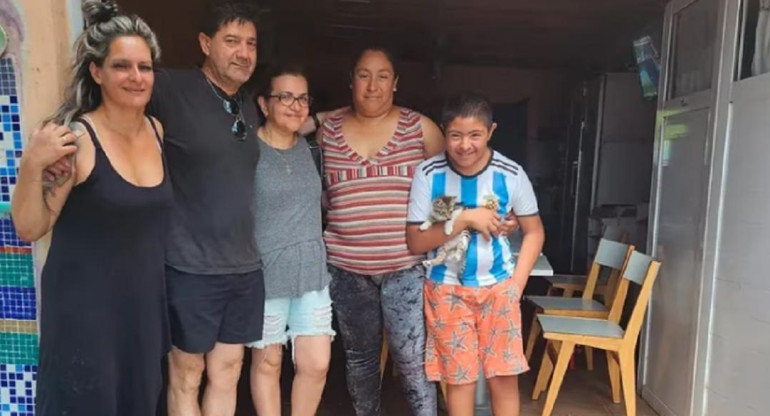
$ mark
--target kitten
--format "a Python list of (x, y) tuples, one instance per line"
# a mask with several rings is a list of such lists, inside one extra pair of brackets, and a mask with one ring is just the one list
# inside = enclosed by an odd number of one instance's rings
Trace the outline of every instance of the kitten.
[(420, 225), (419, 229), (422, 231), (429, 229), (434, 223), (445, 222), (444, 231), (446, 235), (451, 235), (455, 221), (462, 211), (462, 206), (457, 201), (457, 197), (453, 196), (440, 196), (433, 200), (432, 205), (432, 209), (428, 219)]
[[(453, 264), (457, 269), (457, 274), (461, 275), (464, 271), (466, 263), (466, 254), (470, 241), (470, 231), (466, 229), (439, 247), (434, 258), (423, 260), (423, 266), (428, 267), (443, 264)], [(459, 204), (456, 196), (441, 196), (434, 199), (432, 206), (432, 210), (428, 219), (418, 227), (422, 231), (429, 229), (434, 223), (444, 222), (444, 231), (446, 235), (451, 235), (454, 227), (454, 223), (464, 208)], [(499, 208), (499, 199), (494, 195), (489, 195), (484, 198), (485, 201), (483, 206), (496, 212)]]

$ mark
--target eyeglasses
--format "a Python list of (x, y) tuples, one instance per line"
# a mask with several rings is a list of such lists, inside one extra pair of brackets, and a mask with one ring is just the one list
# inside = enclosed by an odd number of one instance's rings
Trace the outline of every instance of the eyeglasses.
[(295, 97), (292, 93), (287, 92), (283, 92), (275, 95), (270, 95), (269, 98), (277, 98), (281, 104), (287, 107), (292, 106), (295, 102), (299, 102), (300, 106), (304, 107), (308, 107), (312, 105), (313, 99), (311, 95), (305, 94), (300, 95)]
[(223, 107), (227, 112), (235, 117), (235, 121), (231, 128), (231, 130), (235, 137), (241, 141), (244, 141), (246, 137), (246, 124), (244, 120), (242, 115), (240, 105), (235, 99), (229, 98), (227, 99), (223, 99)]

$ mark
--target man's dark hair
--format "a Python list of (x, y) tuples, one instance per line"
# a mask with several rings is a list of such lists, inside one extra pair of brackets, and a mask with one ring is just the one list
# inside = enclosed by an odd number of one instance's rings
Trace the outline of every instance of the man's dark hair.
[(259, 10), (257, 5), (254, 1), (236, 0), (211, 0), (209, 6), (201, 24), (201, 32), (212, 38), (220, 28), (232, 22), (247, 23), (251, 23), (258, 28)]
[(493, 114), (492, 105), (489, 99), (485, 96), (479, 93), (470, 91), (466, 91), (451, 96), (446, 99), (442, 109), (441, 118), (442, 128), (446, 128), (454, 119), (459, 117), (464, 118), (474, 117), (484, 122), (487, 128), (491, 128), (493, 121)]

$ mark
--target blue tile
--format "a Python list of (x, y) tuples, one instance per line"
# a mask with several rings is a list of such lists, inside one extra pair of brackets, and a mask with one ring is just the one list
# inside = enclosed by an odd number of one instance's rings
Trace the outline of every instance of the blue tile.
[[(6, 218), (0, 217), (0, 246), (19, 247), (30, 247), (30, 244), (19, 240), (15, 232), (15, 229), (12, 222), (10, 218)], [(11, 184), (15, 183), (15, 178), (11, 177)]]
[(15, 380), (10, 382), (0, 382), (0, 397), (6, 398), (0, 406), (0, 415), (5, 416), (16, 414), (19, 415), (29, 415), (34, 416), (35, 408), (34, 402), (35, 390), (35, 382), (37, 370), (36, 366), (12, 365), (7, 365), (6, 368), (0, 368), (0, 380), (4, 378)]

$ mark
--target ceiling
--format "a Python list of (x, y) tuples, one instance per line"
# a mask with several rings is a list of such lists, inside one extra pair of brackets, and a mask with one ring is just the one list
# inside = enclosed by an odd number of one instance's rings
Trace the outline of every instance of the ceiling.
[(312, 55), (320, 52), (349, 56), (364, 44), (376, 41), (390, 45), (403, 59), (422, 62), (506, 66), (525, 68), (554, 68), (577, 67), (588, 68), (606, 65), (616, 47), (616, 42), (625, 40), (654, 20), (661, 19), (666, 0), (267, 0), (260, 3), (266, 13), (263, 28), (273, 37), (267, 37), (267, 49), (281, 55), (289, 54)]
[[(666, 0), (261, 0), (259, 5), (265, 10), (260, 28), (260, 62), (281, 58), (324, 59), (330, 57), (349, 57), (363, 45), (375, 42), (389, 45), (402, 59), (435, 65), (456, 64), (490, 65), (523, 68), (549, 68), (612, 69), (606, 66), (619, 64), (618, 50), (630, 57), (630, 37), (651, 22), (661, 19)], [(165, 51), (165, 64), (178, 65), (200, 57), (195, 40), (199, 21), (207, 0), (118, 0), (123, 10), (136, 13), (146, 18), (159, 35)]]

